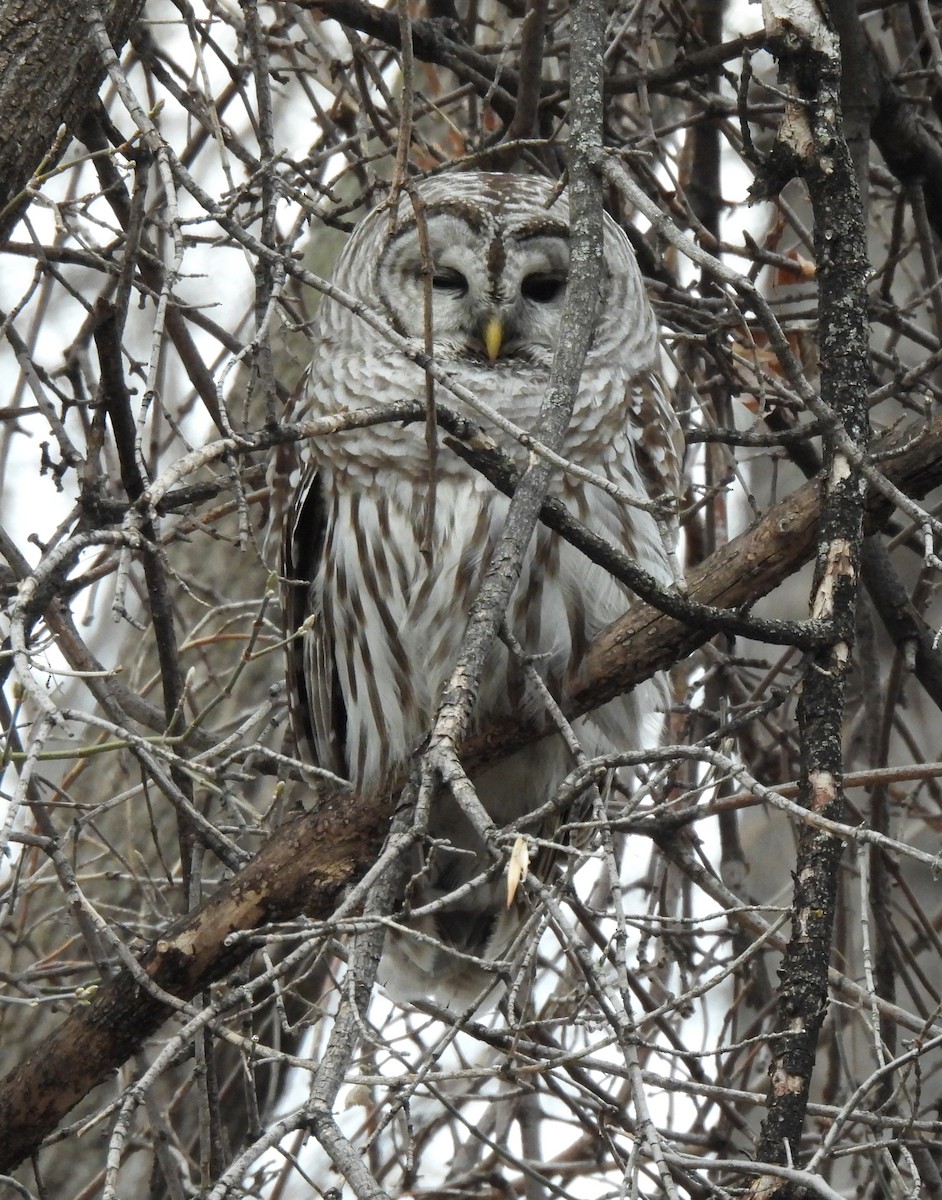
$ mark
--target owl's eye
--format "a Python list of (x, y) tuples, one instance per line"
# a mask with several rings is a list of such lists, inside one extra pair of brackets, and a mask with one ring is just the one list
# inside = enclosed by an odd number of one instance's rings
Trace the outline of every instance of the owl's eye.
[(462, 296), (468, 292), (468, 283), (465, 277), (458, 271), (441, 269), (435, 271), (432, 277), (432, 288), (436, 291)]
[(566, 279), (558, 275), (540, 274), (533, 274), (524, 278), (521, 285), (522, 294), (526, 299), (531, 300), (539, 304), (547, 304), (557, 299), (565, 291)]

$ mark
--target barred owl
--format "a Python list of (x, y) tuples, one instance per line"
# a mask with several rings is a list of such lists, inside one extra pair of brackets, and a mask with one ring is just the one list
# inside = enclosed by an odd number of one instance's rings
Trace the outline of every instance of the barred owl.
[[(437, 456), (432, 543), (423, 555), (423, 524), (430, 473), (424, 428), (420, 423), (379, 425), (328, 436), (307, 448), (309, 461), (284, 531), (287, 633), (305, 630), (288, 645), (294, 725), (301, 750), (366, 795), (396, 779), (428, 730), (460, 648), (468, 616), (508, 510), (508, 500), (444, 445)], [(333, 279), (337, 285), (382, 314), (418, 351), (425, 347), (424, 315), (429, 259), (433, 358), (480, 398), (525, 430), (534, 431), (548, 382), (564, 303), (569, 257), (569, 203), (544, 180), (509, 175), (452, 172), (418, 183), (419, 206), (403, 193), (395, 218), (382, 206), (363, 219), (343, 250)], [(676, 420), (658, 381), (658, 333), (632, 249), (623, 231), (606, 215), (598, 316), (564, 453), (642, 500), (674, 489)], [(427, 846), (416, 861), (409, 896), (408, 932), (388, 933), (379, 979), (397, 1000), (432, 999), (461, 1009), (487, 984), (489, 961), (512, 961), (514, 936), (524, 917), (522, 896), (508, 909), (505, 885), (467, 816), (443, 787), (432, 802)], [(593, 638), (631, 604), (627, 590), (558, 536), (541, 526), (530, 545), (507, 617), (511, 630), (556, 697)], [(425, 373), (341, 303), (325, 298), (318, 312), (316, 343), (297, 416), (321, 415), (425, 394)], [(498, 826), (510, 826), (547, 801), (574, 764), (561, 736), (545, 739), (472, 776), (477, 795)], [(661, 580), (667, 579), (666, 552), (652, 515), (562, 472), (553, 489), (580, 521), (610, 539)], [(656, 742), (666, 701), (662, 680), (652, 680), (574, 723), (583, 748), (590, 755)], [(478, 720), (507, 718), (540, 707), (518, 661), (499, 643), (491, 651), (475, 713)], [(522, 466), (526, 454), (508, 434), (489, 431)]]

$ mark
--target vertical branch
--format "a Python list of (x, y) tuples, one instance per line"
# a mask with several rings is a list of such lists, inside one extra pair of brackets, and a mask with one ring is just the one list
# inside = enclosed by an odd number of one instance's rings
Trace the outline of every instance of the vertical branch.
[(412, 139), (415, 86), (415, 66), (411, 20), (406, 0), (398, 0), (397, 11), (400, 32), (402, 77), (401, 86), (400, 118), (396, 149), (395, 172), (391, 196), (392, 207), (394, 212), (399, 190), (403, 185), (408, 176), (409, 157)]
[[(822, 400), (839, 418), (841, 430), (864, 452), (870, 435), (867, 400), (868, 351), (867, 264), (862, 208), (852, 160), (842, 133), (840, 101), (840, 55), (836, 36), (814, 4), (790, 5), (780, 11), (771, 3), (765, 8), (766, 28), (792, 96), (779, 135), (779, 145), (806, 181), (814, 215), (818, 286)], [(841, 821), (844, 813), (842, 738), (846, 682), (851, 667), (866, 485), (834, 438), (826, 437), (826, 482), (811, 600), (812, 615), (830, 621), (834, 635), (829, 645), (809, 656), (798, 713), (801, 748), (801, 798), (809, 813)], [(827, 976), (835, 916), (836, 885), (843, 846), (841, 839), (805, 824), (800, 832), (792, 912), (792, 932), (781, 970), (778, 1028), (770, 1074), (769, 1112), (759, 1136), (756, 1155), (763, 1161), (784, 1165), (797, 1158), (821, 1024), (827, 1008)], [(782, 1180), (766, 1174), (753, 1184), (754, 1195), (771, 1196), (784, 1187)]]
[(539, 105), (543, 60), (543, 53), (548, 7), (548, 0), (530, 0), (527, 13), (521, 25), (521, 46), (519, 72), (520, 80), (516, 108), (503, 140), (509, 142), (539, 137)]
[[(101, 403), (111, 423), (124, 487), (130, 501), (135, 503), (146, 489), (135, 451), (135, 430), (131, 407), (131, 397), (121, 366), (121, 329), (118, 313), (103, 302), (99, 307), (94, 334), (99, 356)], [(174, 621), (173, 602), (162, 557), (157, 554), (145, 554), (142, 560), (161, 678), (167, 734), (172, 737), (182, 732), (185, 725), (185, 682)], [(182, 812), (178, 812), (181, 864), (187, 888), (187, 903), (193, 899), (189, 893), (190, 877), (197, 834), (193, 824)], [(173, 763), (170, 774), (174, 782), (189, 803), (193, 800), (192, 778)], [(142, 533), (155, 547), (159, 545), (157, 529), (148, 515), (142, 519)]]
[[(255, 90), (258, 107), (257, 135), (263, 168), (261, 174), (261, 240), (265, 245), (274, 247), (277, 242), (276, 214), (278, 195), (275, 183), (275, 142), (267, 40), (254, 0), (241, 0), (255, 83)], [(270, 337), (269, 309), (273, 295), (273, 268), (269, 262), (259, 260), (256, 266), (256, 367), (265, 398), (266, 416), (269, 422), (277, 422), (275, 368)]]
[[(555, 452), (561, 450), (571, 417), (585, 356), (591, 341), (598, 306), (602, 232), (602, 186), (594, 166), (602, 150), (602, 53), (606, 16), (601, 0), (574, 0), (571, 11), (571, 110), (569, 147), (570, 235), (571, 259), (565, 306), (550, 382), (541, 409), (538, 426), (541, 441)], [(523, 558), (556, 468), (540, 458), (531, 463), (515, 491), (503, 532), (471, 614), (460, 658), (446, 687), (431, 744), (446, 747), (450, 758), (466, 732), (487, 655), (496, 637), (520, 573)]]

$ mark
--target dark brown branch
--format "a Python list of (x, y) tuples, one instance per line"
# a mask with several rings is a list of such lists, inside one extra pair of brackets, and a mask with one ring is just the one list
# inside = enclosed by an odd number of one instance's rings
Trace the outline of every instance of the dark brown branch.
[[(135, 504), (144, 493), (146, 484), (137, 462), (135, 428), (131, 407), (131, 398), (122, 368), (121, 337), (123, 323), (112, 306), (102, 303), (98, 307), (95, 336), (100, 368), (100, 398), (112, 427), (124, 487), (130, 501)], [(173, 607), (167, 582), (166, 565), (160, 551), (143, 555), (143, 567), (161, 680), (167, 734), (172, 737), (182, 732), (185, 726), (184, 701), (184, 680), (174, 622)], [(190, 874), (196, 831), (183, 813), (178, 811), (178, 828), (186, 894), (190, 891)], [(192, 777), (175, 764), (171, 768), (171, 778), (190, 804), (194, 803)], [(141, 533), (156, 547), (159, 539), (152, 519), (148, 513), (141, 518)]]
[(517, 107), (506, 132), (505, 140), (529, 139), (538, 137), (538, 104), (541, 92), (541, 78), (548, 0), (533, 0), (521, 29), (520, 82)]
[[(506, 68), (498, 68), (492, 60), (447, 36), (440, 22), (418, 19), (411, 24), (414, 55), (420, 60), (446, 67), (462, 80), (472, 83), (488, 96), (493, 110), (507, 122), (513, 120), (519, 83), (518, 73)], [(401, 33), (395, 12), (378, 8), (361, 0), (305, 0), (298, 6), (311, 9), (397, 49), (401, 48)]]
[(866, 182), (872, 137), (890, 171), (904, 184), (919, 182), (925, 191), (927, 216), (938, 238), (942, 239), (942, 152), (937, 138), (920, 115), (916, 104), (888, 76), (873, 49), (861, 22), (859, 10), (852, 0), (832, 0), (829, 9), (840, 34), (844, 67), (842, 94), (847, 139), (858, 170), (858, 177)]
[[(796, 99), (786, 107), (783, 129), (795, 150), (813, 207), (818, 289), (822, 398), (856, 448), (865, 453), (869, 442), (867, 276), (866, 234), (856, 175), (840, 121), (840, 55), (837, 42), (821, 12), (809, 4), (797, 18), (791, 9), (774, 18), (775, 49), (783, 76)], [(800, 800), (808, 811), (840, 823), (845, 817), (843, 738), (845, 692), (852, 661), (867, 487), (830, 431), (825, 436), (825, 474), (811, 598), (811, 613), (831, 618), (833, 642), (811, 654), (797, 709), (800, 745)], [(827, 1012), (828, 974), (835, 920), (838, 872), (844, 846), (841, 838), (802, 824), (793, 879), (792, 930), (780, 974), (777, 1026), (770, 1065), (769, 1110), (757, 1140), (756, 1158), (779, 1166), (797, 1162), (821, 1026)], [(779, 1194), (788, 1185), (771, 1174), (757, 1181), (753, 1190), (764, 1198)]]
[(936, 645), (937, 635), (914, 607), (907, 589), (894, 566), (888, 550), (881, 537), (873, 536), (865, 543), (863, 555), (863, 581), (872, 602), (885, 628), (900, 652), (907, 658), (907, 647), (911, 647), (913, 673), (937, 707), (942, 711), (942, 658)]
[[(496, 112), (509, 124), (514, 121), (521, 84), (519, 72), (502, 66), (498, 68), (493, 60), (449, 36), (442, 21), (418, 20), (412, 22), (413, 49), (417, 59), (448, 68), (460, 79), (478, 87)], [(684, 55), (667, 66), (644, 71), (634, 70), (604, 77), (606, 95), (616, 95), (636, 92), (642, 84), (650, 91), (667, 91), (678, 83), (710, 73), (722, 64), (740, 57), (745, 49), (755, 49), (764, 45), (764, 34), (760, 33)], [(360, 0), (303, 0), (301, 7), (309, 8), (395, 48), (400, 48), (400, 32), (395, 14)], [(566, 81), (544, 80), (540, 86), (540, 96), (561, 114), (564, 110), (563, 103), (570, 95)]]
[[(246, 941), (226, 945), (228, 934), (303, 915), (326, 920), (343, 892), (379, 854), (395, 803), (394, 795), (353, 802), (338, 798), (280, 828), (252, 861), (198, 910), (173, 923), (139, 960), (157, 987), (186, 1001), (225, 975), (251, 952)], [(170, 1015), (171, 1008), (124, 973), (101, 987), (90, 1006), (76, 1008), (60, 1029), (0, 1084), (0, 1171), (9, 1170), (33, 1152), (78, 1101), (110, 1076)], [(820, 514), (820, 485), (813, 481), (774, 508), (753, 528), (702, 564), (689, 580), (691, 596), (698, 601), (738, 606), (768, 592), (812, 557)], [(632, 687), (706, 641), (708, 635), (641, 604), (596, 641), (571, 692), (569, 712), (583, 712)], [(887, 463), (887, 475), (894, 483), (917, 496), (942, 483), (942, 419), (937, 420), (918, 443)], [(543, 732), (505, 724), (480, 731), (467, 745), (465, 756), (475, 762), (508, 752)], [(868, 518), (875, 527), (888, 518), (886, 501), (871, 495)]]
[[(200, 314), (185, 313), (175, 304), (170, 304), (166, 311), (167, 330), (194, 389), (199, 394), (219, 433), (225, 434), (227, 426), (220, 413), (214, 377), (201, 357), (188, 326), (188, 320)], [(78, 126), (77, 135), (90, 151), (95, 152), (95, 165), (102, 187), (102, 193), (108, 200), (122, 229), (128, 231), (130, 216), (130, 199), (122, 177), (109, 156), (103, 152), (108, 146), (97, 115), (90, 111)], [(143, 236), (134, 258), (134, 266), (142, 282), (157, 296), (165, 285), (164, 267), (149, 240)], [(222, 342), (229, 349), (234, 349), (232, 338)]]
[[(315, 919), (328, 918), (341, 888), (356, 878), (381, 844), (390, 814), (386, 802), (356, 807), (356, 820), (342, 800), (324, 806), (316, 815), (303, 817), (282, 828), (250, 865), (195, 912), (173, 923), (140, 960), (142, 968), (158, 987), (186, 1001), (236, 967), (252, 950), (246, 941), (225, 942), (232, 931), (258, 929), (273, 921), (291, 920), (302, 912)], [(88, 1007), (78, 1006), (64, 1024), (10, 1075), (0, 1091), (0, 1170), (8, 1170), (28, 1156), (74, 1105), (140, 1047), (144, 1039), (157, 1029), (172, 1012), (166, 1003), (142, 987), (127, 970), (101, 987)]]
[[(668, 589), (642, 568), (628, 555), (574, 519), (561, 501), (551, 497), (544, 501), (540, 515), (542, 522), (561, 535), (660, 612), (674, 617), (699, 631), (720, 632), (744, 636), (771, 643), (810, 648), (827, 640), (827, 631), (814, 621), (786, 621), (755, 617), (730, 606), (698, 603), (688, 594)], [(451, 443), (453, 449), (468, 461), (501, 491), (512, 497), (520, 474), (507, 456), (481, 438), (470, 424), (440, 411), (441, 424), (465, 440)]]
[(920, 181), (925, 192), (927, 216), (937, 237), (942, 239), (942, 151), (937, 138), (920, 118), (913, 103), (887, 78), (882, 77), (880, 101), (871, 127), (873, 138), (890, 170), (901, 182)]

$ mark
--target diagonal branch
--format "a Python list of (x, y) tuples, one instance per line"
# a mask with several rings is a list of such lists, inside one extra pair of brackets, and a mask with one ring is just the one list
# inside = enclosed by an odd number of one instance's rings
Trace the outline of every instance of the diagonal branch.
[[(362, 876), (382, 848), (396, 800), (395, 794), (367, 798), (334, 797), (277, 830), (256, 857), (199, 908), (168, 926), (139, 959), (142, 969), (160, 990), (186, 1001), (233, 970), (252, 950), (245, 939), (228, 941), (230, 934), (304, 916), (316, 920), (328, 920), (345, 889)], [(90, 1005), (77, 1007), (64, 1023), (0, 1084), (0, 1171), (9, 1170), (30, 1154), (84, 1096), (111, 1076), (174, 1011), (164, 998), (150, 993), (126, 970), (101, 986)], [(737, 607), (768, 593), (814, 554), (821, 508), (821, 484), (812, 481), (773, 509), (759, 523), (707, 560), (687, 581), (693, 599)], [(702, 644), (709, 635), (640, 604), (596, 641), (571, 692), (569, 713), (583, 712), (630, 688)], [(902, 454), (887, 460), (886, 475), (898, 486), (917, 496), (942, 483), (942, 418)], [(542, 733), (523, 724), (507, 727), (481, 729), (464, 748), (464, 759), (494, 759)], [(881, 495), (870, 493), (868, 518), (875, 528), (887, 519), (888, 507)]]

